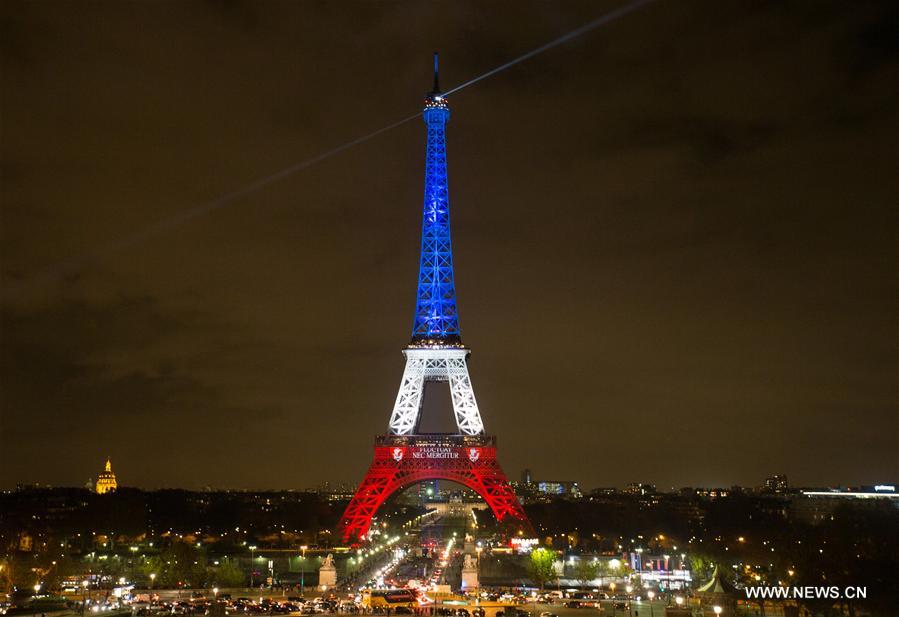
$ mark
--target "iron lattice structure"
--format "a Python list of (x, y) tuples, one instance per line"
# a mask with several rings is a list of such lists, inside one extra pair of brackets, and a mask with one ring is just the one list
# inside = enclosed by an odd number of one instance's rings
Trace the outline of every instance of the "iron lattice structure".
[(445, 129), (451, 113), (445, 99), (440, 95), (437, 81), (435, 60), (435, 90), (426, 98), (423, 116), (427, 129), (427, 141), (422, 236), (416, 307), (412, 336), (412, 344), (462, 344), (457, 310), (452, 253)]
[[(342, 535), (345, 541), (364, 539), (379, 508), (390, 495), (409, 485), (426, 480), (441, 479), (459, 483), (475, 491), (488, 504), (498, 521), (517, 521), (522, 528), (532, 531), (522, 508), (507, 478), (496, 459), (496, 441), (490, 437), (465, 438), (461, 436), (442, 436), (441, 440), (426, 436), (403, 438), (384, 436), (376, 442), (374, 460), (342, 517)], [(457, 441), (447, 442), (451, 437), (459, 437)]]
[[(427, 129), (427, 146), (421, 254), (415, 317), (411, 343), (404, 351), (406, 365), (386, 434), (376, 439), (374, 461), (341, 518), (340, 529), (343, 539), (348, 542), (365, 539), (377, 510), (391, 494), (409, 485), (426, 480), (441, 479), (456, 482), (471, 489), (484, 499), (500, 522), (514, 521), (529, 532), (533, 531), (521, 506), (496, 458), (496, 439), (486, 435), (470, 379), (467, 362), (470, 351), (462, 345), (457, 309), (451, 245), (445, 134), (445, 125), (449, 118), (449, 107), (439, 90), (436, 53), (434, 91), (427, 96), (423, 114)], [(422, 434), (418, 432), (425, 389), (428, 382), (448, 381), (458, 434), (442, 435)]]
[(466, 435), (474, 435), (483, 434), (484, 428), (471, 383), (466, 360), (470, 350), (463, 348), (408, 348), (403, 352), (406, 357), (406, 364), (400, 387), (389, 423), (389, 433), (396, 435), (417, 434), (425, 388), (428, 381), (449, 381), (451, 397), (455, 419), (459, 432)]

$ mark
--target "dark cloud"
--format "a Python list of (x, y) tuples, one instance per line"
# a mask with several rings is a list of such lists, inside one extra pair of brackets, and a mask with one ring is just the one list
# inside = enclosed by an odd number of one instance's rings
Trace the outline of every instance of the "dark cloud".
[[(430, 51), (443, 51), (444, 85), (458, 84), (612, 9), (614, 3), (250, 3), (5, 3), (0, 11), (2, 76), (0, 272), (3, 278), (0, 482), (81, 483), (110, 453), (126, 485), (293, 487), (359, 479), (368, 462), (372, 436), (384, 429), (402, 369), (400, 350), (411, 328), (423, 165), (423, 129), (414, 121), (233, 204), (117, 252), (96, 252), (160, 221), (414, 112), (428, 86)], [(757, 483), (766, 473), (785, 472), (800, 483), (873, 482), (897, 476), (897, 270), (895, 250), (898, 13), (891, 2), (656, 4), (455, 94), (448, 139), (459, 301), (464, 340), (473, 348), (472, 375), (488, 428), (500, 436), (502, 459), (511, 474), (528, 465), (541, 477), (572, 477), (592, 486), (651, 480), (663, 485)]]

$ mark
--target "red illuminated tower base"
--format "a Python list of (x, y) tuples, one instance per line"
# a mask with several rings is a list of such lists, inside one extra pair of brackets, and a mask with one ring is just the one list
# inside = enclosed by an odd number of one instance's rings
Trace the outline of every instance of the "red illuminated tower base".
[(377, 510), (390, 495), (407, 486), (426, 480), (441, 479), (459, 483), (475, 491), (490, 507), (499, 522), (515, 524), (532, 536), (531, 526), (521, 506), (496, 458), (496, 437), (453, 435), (422, 435), (408, 436), (382, 435), (376, 439), (374, 460), (341, 519), (340, 531), (345, 542), (364, 540)]

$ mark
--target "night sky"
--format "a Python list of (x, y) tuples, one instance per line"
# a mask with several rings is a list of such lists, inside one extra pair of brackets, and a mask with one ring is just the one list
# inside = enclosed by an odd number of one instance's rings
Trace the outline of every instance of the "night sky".
[[(111, 456), (122, 485), (143, 487), (302, 488), (326, 481), (358, 483), (371, 459), (373, 435), (384, 431), (401, 376), (413, 316), (424, 166), (424, 124), (416, 120), (213, 212), (142, 238), (153, 224), (418, 111), (430, 84), (431, 51), (441, 51), (443, 86), (457, 85), (611, 10), (622, 2), (143, 2), (8, 2), (2, 3), (2, 225), (2, 424), (0, 428), (0, 487), (30, 482), (81, 486)], [(787, 473), (793, 485), (862, 484), (899, 480), (899, 282), (896, 223), (899, 110), (899, 15), (894, 2), (659, 2), (451, 96), (448, 147), (456, 274), (463, 341), (474, 350), (469, 367), (487, 430), (499, 436), (501, 462), (513, 479), (529, 466), (538, 479), (576, 479), (588, 487), (652, 481), (660, 486), (759, 485), (766, 474)], [(450, 426), (448, 389), (438, 385), (425, 405), (432, 431)]]

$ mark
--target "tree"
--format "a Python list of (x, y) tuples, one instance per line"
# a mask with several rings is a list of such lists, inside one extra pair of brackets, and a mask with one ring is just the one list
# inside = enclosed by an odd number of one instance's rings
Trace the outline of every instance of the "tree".
[(556, 578), (556, 573), (554, 565), (556, 555), (554, 552), (545, 548), (539, 548), (531, 551), (529, 566), (529, 572), (533, 581), (538, 584), (542, 590), (546, 582)]
[(5, 592), (12, 592), (16, 587), (26, 589), (32, 587), (35, 583), (39, 582), (39, 578), (36, 574), (29, 559), (23, 555), (18, 556), (14, 554), (1, 564), (0, 573), (0, 591)]
[(597, 578), (601, 570), (600, 564), (594, 559), (587, 559), (582, 557), (578, 561), (574, 569), (574, 573), (575, 577), (581, 584), (585, 586)]
[(164, 586), (165, 582), (164, 574), (166, 570), (166, 563), (159, 555), (153, 555), (146, 558), (141, 565), (140, 570), (145, 585), (150, 586)]
[(247, 581), (247, 577), (234, 559), (222, 558), (214, 575), (214, 580), (219, 587), (225, 588), (242, 587), (246, 585)]
[(45, 589), (59, 589), (64, 581), (69, 577), (80, 572), (79, 564), (68, 555), (61, 555), (52, 561), (51, 564), (42, 575), (44, 581)]
[(695, 552), (689, 556), (690, 568), (692, 572), (692, 577), (695, 581), (704, 582), (710, 577), (714, 567), (714, 565), (707, 555), (703, 555)]
[(628, 563), (615, 560), (615, 567), (613, 567), (612, 562), (606, 562), (601, 565), (600, 576), (606, 576), (629, 577), (629, 575), (633, 573), (633, 570)]
[(205, 554), (192, 545), (182, 542), (176, 542), (164, 550), (157, 556), (152, 556), (146, 559), (141, 567), (142, 575), (150, 580), (150, 574), (157, 574), (154, 583), (156, 587), (160, 588), (181, 586), (198, 588), (205, 586), (207, 577), (207, 563)]

